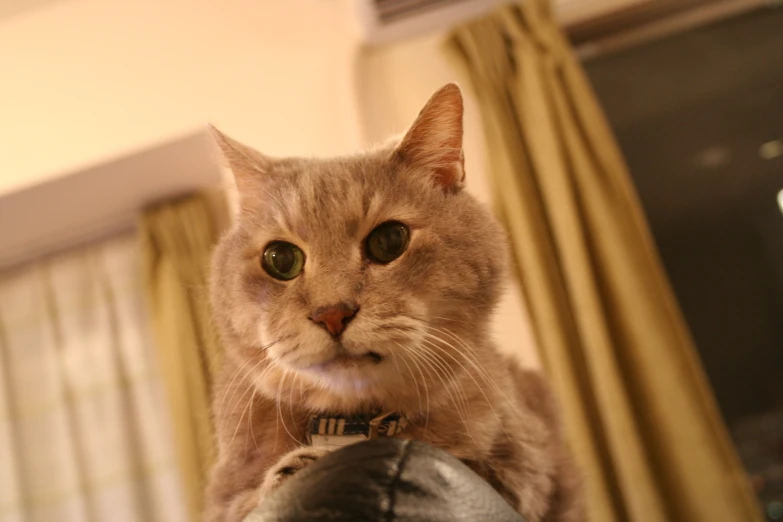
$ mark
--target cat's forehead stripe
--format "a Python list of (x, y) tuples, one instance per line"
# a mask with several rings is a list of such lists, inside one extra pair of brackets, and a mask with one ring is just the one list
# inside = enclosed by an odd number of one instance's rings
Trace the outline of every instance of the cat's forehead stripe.
[(355, 234), (362, 216), (363, 187), (355, 183), (347, 183), (345, 174), (338, 171), (324, 170), (302, 174), (296, 188), (292, 187), (289, 196), (291, 202), (288, 206), (286, 216), (288, 226), (306, 239), (316, 231), (340, 233), (348, 231), (349, 236)]
[(353, 242), (364, 237), (376, 226), (384, 221), (397, 220), (415, 226), (426, 220), (422, 215), (422, 209), (410, 203), (411, 189), (404, 183), (398, 183), (400, 176), (387, 176), (383, 165), (377, 162), (358, 162), (354, 159), (348, 161), (314, 162), (306, 159), (295, 164), (287, 163), (271, 180), (269, 188), (272, 193), (266, 202), (272, 212), (268, 212), (263, 234), (296, 243), (303, 247), (334, 249), (339, 242)]

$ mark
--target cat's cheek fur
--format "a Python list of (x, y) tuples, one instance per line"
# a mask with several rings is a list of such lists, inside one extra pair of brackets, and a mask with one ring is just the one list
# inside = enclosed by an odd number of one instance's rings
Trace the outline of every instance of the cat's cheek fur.
[(272, 352), (275, 346), (270, 346), (266, 348), (268, 346), (273, 338), (266, 325), (264, 320), (258, 319), (256, 325), (256, 330), (255, 343), (260, 347), (265, 348), (274, 356)]
[(297, 352), (291, 359), (291, 363), (286, 365), (293, 369), (297, 369), (319, 363), (323, 361), (324, 353), (328, 353), (328, 348), (332, 341), (323, 329), (309, 321), (297, 334), (294, 342), (296, 342), (298, 347)]

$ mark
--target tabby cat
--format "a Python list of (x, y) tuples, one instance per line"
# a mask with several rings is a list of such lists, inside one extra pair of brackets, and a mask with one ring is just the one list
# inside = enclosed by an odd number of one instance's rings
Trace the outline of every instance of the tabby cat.
[(271, 158), (211, 128), (211, 132), (237, 183), (240, 209), (234, 227), (222, 239), (213, 257), (211, 292), (213, 312), (227, 355), (215, 388), (214, 409), (219, 454), (207, 491), (207, 522), (239, 522), (282, 480), (329, 450), (306, 443), (311, 415), (326, 412), (343, 416), (391, 411), (408, 421), (398, 436), (423, 440), (455, 455), (487, 480), (528, 522), (584, 521), (577, 478), (559, 431), (555, 405), (539, 373), (524, 370), (496, 350), (490, 336), (491, 316), (507, 279), (509, 249), (502, 227), (466, 190), (462, 140), (463, 100), (458, 86), (449, 83), (432, 96), (403, 139), (357, 155), (329, 159)]

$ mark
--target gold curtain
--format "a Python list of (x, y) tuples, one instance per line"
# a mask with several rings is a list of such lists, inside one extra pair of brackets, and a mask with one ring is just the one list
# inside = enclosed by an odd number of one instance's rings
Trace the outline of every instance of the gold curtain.
[(179, 464), (192, 520), (200, 520), (205, 479), (213, 458), (213, 434), (210, 410), (210, 393), (211, 377), (219, 358), (219, 345), (209, 316), (207, 286), (210, 255), (217, 238), (222, 216), (215, 215), (224, 209), (205, 195), (199, 194), (156, 206), (145, 211), (141, 224), (142, 249), (144, 256), (146, 282), (161, 370), (169, 400)]
[(471, 82), (480, 104), (486, 132), (497, 208), (510, 233), (519, 277), (528, 301), (544, 364), (560, 397), (571, 445), (584, 471), (592, 520), (603, 522), (626, 521), (643, 522), (762, 521), (761, 514), (717, 408), (680, 311), (664, 273), (623, 160), (587, 80), (554, 18), (548, 1), (527, 0), (455, 29), (446, 47)]

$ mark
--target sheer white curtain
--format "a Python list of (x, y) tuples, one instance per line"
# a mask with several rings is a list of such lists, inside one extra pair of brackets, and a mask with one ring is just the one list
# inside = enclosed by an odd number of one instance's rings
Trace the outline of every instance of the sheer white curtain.
[(173, 451), (165, 398), (157, 368), (140, 277), (138, 244), (134, 235), (126, 235), (0, 275), (0, 522), (184, 522), (187, 517)]

